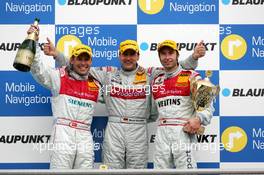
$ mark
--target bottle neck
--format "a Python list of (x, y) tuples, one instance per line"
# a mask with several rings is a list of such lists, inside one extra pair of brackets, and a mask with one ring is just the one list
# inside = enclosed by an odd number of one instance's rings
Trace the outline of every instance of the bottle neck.
[(35, 20), (33, 24), (35, 26), (37, 26), (39, 22), (36, 20)]

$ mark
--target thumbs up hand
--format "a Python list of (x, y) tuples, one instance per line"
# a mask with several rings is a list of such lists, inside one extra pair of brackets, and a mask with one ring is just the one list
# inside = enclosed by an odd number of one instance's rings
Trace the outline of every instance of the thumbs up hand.
[(197, 60), (205, 55), (206, 51), (205, 44), (204, 46), (204, 42), (202, 39), (196, 46), (194, 49), (194, 51), (192, 55), (192, 57), (196, 60)]
[(43, 50), (45, 55), (56, 57), (57, 57), (59, 53), (58, 52), (56, 49), (56, 48), (49, 38), (47, 38), (47, 43), (44, 44), (44, 49)]

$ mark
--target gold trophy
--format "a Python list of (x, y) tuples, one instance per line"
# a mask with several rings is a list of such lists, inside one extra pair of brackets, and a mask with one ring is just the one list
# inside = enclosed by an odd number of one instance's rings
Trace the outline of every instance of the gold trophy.
[[(212, 84), (209, 78), (212, 76), (212, 71), (206, 71), (206, 77), (203, 79), (197, 80), (194, 76), (191, 80), (191, 84), (192, 100), (194, 107), (196, 110), (197, 111), (202, 111), (210, 105), (213, 99), (219, 94), (220, 88), (218, 85), (214, 85), (213, 82)], [(202, 135), (204, 132), (205, 128), (202, 126), (201, 126), (198, 131), (197, 134)]]
[[(32, 63), (35, 56), (36, 50), (36, 42), (38, 35), (37, 31), (34, 32), (29, 34), (27, 37), (20, 46), (17, 52), (16, 57), (13, 64), (13, 67), (18, 70), (23, 72), (27, 72), (31, 70), (30, 69)], [(37, 26), (39, 22), (39, 19), (36, 18), (33, 25)]]

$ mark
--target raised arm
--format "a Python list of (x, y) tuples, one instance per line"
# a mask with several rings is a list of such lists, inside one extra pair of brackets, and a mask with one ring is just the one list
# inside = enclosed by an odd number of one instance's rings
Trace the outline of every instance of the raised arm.
[(195, 60), (192, 56), (191, 54), (189, 57), (188, 57), (184, 60), (179, 61), (179, 63), (182, 67), (183, 69), (190, 70), (195, 70), (197, 68), (198, 64), (198, 60)]
[(48, 66), (44, 64), (40, 58), (40, 48), (38, 44), (36, 46), (36, 54), (31, 67), (31, 72), (34, 79), (43, 86), (50, 90), (52, 90), (51, 91), (53, 95), (57, 95), (59, 93), (60, 85), (60, 77), (59, 70), (55, 70), (55, 69)]
[[(41, 51), (38, 43), (36, 43), (36, 53), (31, 66), (31, 73), (34, 79), (43, 86), (52, 91), (52, 94), (55, 95), (59, 93), (60, 85), (60, 78), (59, 71), (46, 65), (41, 61), (40, 57), (40, 53)], [(39, 34), (39, 27), (37, 26), (31, 25), (27, 32), (29, 34), (33, 32), (35, 32)], [(37, 39), (39, 38), (37, 35)]]
[(58, 64), (58, 68), (59, 67), (67, 66), (69, 63), (69, 59), (64, 56), (65, 55), (59, 52), (58, 53), (55, 57), (54, 55), (54, 59), (55, 59), (57, 66)]

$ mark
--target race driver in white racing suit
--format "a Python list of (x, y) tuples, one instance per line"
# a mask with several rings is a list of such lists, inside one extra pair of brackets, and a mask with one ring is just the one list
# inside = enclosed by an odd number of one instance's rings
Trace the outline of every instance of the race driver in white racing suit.
[(195, 140), (195, 136), (201, 125), (209, 125), (214, 109), (212, 104), (203, 111), (196, 112), (192, 104), (190, 81), (193, 76), (197, 80), (201, 78), (198, 73), (192, 70), (185, 70), (178, 63), (179, 52), (175, 42), (171, 40), (165, 40), (158, 45), (158, 52), (160, 61), (164, 68), (164, 72), (160, 72), (154, 79), (152, 82), (152, 92), (157, 108), (159, 115), (158, 125), (155, 140), (154, 168), (161, 169), (176, 167), (178, 169), (187, 169), (196, 168), (196, 163), (191, 145)]
[[(121, 64), (121, 69), (113, 67), (92, 68), (91, 71), (92, 75), (98, 79), (104, 85), (104, 98), (108, 114), (108, 122), (104, 137), (102, 162), (110, 168), (117, 169), (130, 168), (141, 169), (147, 167), (148, 155), (147, 121), (154, 121), (157, 117), (157, 113), (151, 112), (151, 95), (149, 85), (151, 77), (157, 72), (152, 68), (146, 70), (137, 64), (139, 57), (139, 48), (137, 42), (133, 40), (126, 40), (120, 43), (119, 52), (119, 57)], [(57, 61), (62, 65), (66, 65), (66, 60), (63, 55), (59, 54), (54, 51), (54, 46), (51, 44), (46, 50), (47, 55), (55, 56)], [(197, 65), (197, 61), (190, 56), (188, 59), (181, 63), (181, 64), (187, 68), (195, 68)], [(195, 59), (197, 59), (205, 54), (205, 48), (200, 45), (199, 49), (195, 49)]]
[[(92, 62), (92, 51), (90, 47), (82, 44), (77, 45), (73, 48), (70, 60), (70, 64), (68, 66), (57, 69), (51, 68), (44, 64), (40, 58), (40, 49), (38, 44), (36, 44), (37, 49), (37, 53), (32, 63), (31, 72), (35, 80), (52, 92), (52, 98), (51, 102), (54, 119), (54, 124), (49, 144), (49, 148), (52, 148), (50, 158), (50, 169), (89, 169), (93, 168), (94, 159), (93, 138), (90, 129), (94, 110), (94, 106), (100, 96), (99, 92), (100, 85), (98, 81), (92, 77), (89, 73), (90, 66)], [(29, 33), (40, 30), (35, 26), (31, 26), (27, 33)]]

